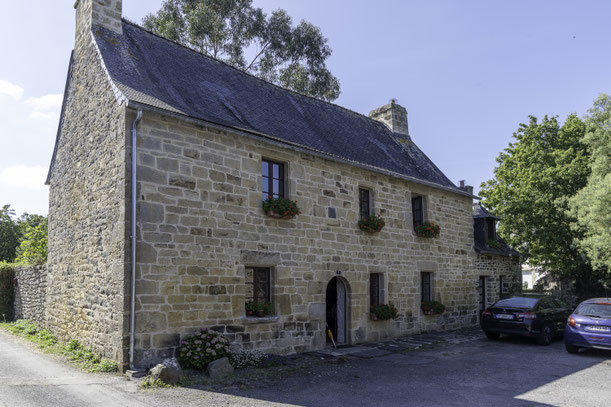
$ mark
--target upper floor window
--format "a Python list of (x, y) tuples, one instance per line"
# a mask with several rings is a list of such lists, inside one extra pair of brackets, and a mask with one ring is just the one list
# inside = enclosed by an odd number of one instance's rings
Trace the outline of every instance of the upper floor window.
[(267, 160), (262, 160), (262, 169), (263, 191), (263, 199), (264, 201), (271, 197), (274, 198), (285, 197), (284, 185), (285, 181), (284, 172), (284, 164)]
[(361, 219), (368, 218), (371, 214), (371, 190), (363, 188), (359, 188), (359, 213)]
[(412, 198), (412, 206), (413, 226), (415, 228), (424, 224), (424, 215), (423, 196), (417, 196)]

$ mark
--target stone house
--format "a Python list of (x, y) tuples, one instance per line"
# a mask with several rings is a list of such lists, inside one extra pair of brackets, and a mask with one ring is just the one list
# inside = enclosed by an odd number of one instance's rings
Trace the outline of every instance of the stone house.
[[(45, 310), (46, 325), (62, 338), (77, 338), (103, 356), (118, 361), (123, 368), (149, 365), (174, 354), (181, 338), (205, 326), (220, 330), (239, 346), (281, 353), (301, 352), (327, 346), (327, 326), (340, 344), (373, 341), (408, 333), (471, 326), (478, 322), (478, 276), (487, 276), (486, 284), (500, 284), (492, 264), (505, 264), (506, 256), (474, 245), (472, 193), (454, 185), (413, 142), (409, 133), (406, 109), (393, 102), (371, 112), (370, 117), (278, 87), (148, 32), (121, 18), (122, 0), (79, 0), (75, 3), (77, 27), (56, 143), (47, 181), (50, 187), (48, 276)], [(269, 218), (262, 210), (262, 200), (269, 195), (287, 197), (297, 202), (302, 212), (292, 220)], [(392, 303), (400, 310), (396, 321), (370, 320), (369, 305)], [(246, 316), (245, 304), (254, 298), (272, 303), (272, 315), (261, 318)], [(387, 221), (380, 233), (365, 233), (356, 225), (361, 217), (377, 214)], [(430, 219), (441, 226), (440, 238), (418, 238), (413, 227)], [(419, 305), (423, 299), (437, 299), (448, 307), (442, 315), (423, 315)]]
[(476, 257), (475, 267), (479, 276), (478, 284), (479, 308), (480, 312), (500, 299), (512, 293), (520, 292), (522, 288), (521, 255), (496, 234), (496, 223), (500, 218), (493, 216), (480, 202), (473, 203), (474, 233)]

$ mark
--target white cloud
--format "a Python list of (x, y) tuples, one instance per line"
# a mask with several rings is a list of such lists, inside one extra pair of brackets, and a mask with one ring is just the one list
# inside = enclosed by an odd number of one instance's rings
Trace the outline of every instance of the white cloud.
[(10, 186), (33, 190), (44, 190), (47, 188), (44, 184), (47, 174), (48, 169), (42, 166), (33, 166), (17, 165), (19, 166), (8, 167), (0, 172), (0, 183)]
[(38, 97), (28, 98), (24, 103), (32, 108), (36, 111), (41, 111), (56, 110), (60, 108), (62, 103), (63, 98), (63, 94), (51, 94)]
[(16, 100), (20, 100), (23, 95), (24, 89), (19, 86), (12, 83), (4, 80), (0, 80), (0, 95), (4, 94), (9, 96)]
[(59, 119), (59, 115), (57, 113), (51, 112), (46, 112), (34, 111), (30, 113), (29, 118), (36, 120), (49, 120), (56, 121)]

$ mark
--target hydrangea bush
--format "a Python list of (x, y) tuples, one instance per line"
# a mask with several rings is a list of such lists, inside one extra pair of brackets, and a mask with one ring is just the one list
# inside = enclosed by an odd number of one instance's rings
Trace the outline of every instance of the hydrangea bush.
[(200, 332), (183, 340), (178, 350), (178, 359), (182, 367), (195, 369), (204, 370), (210, 362), (230, 355), (230, 350), (227, 338), (218, 332), (211, 330), (204, 329)]

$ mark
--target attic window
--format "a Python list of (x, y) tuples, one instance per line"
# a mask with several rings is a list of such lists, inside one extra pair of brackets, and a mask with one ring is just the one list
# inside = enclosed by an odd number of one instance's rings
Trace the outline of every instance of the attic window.
[(495, 220), (493, 219), (488, 218), (487, 220), (486, 218), (487, 226), (488, 240), (496, 240)]

